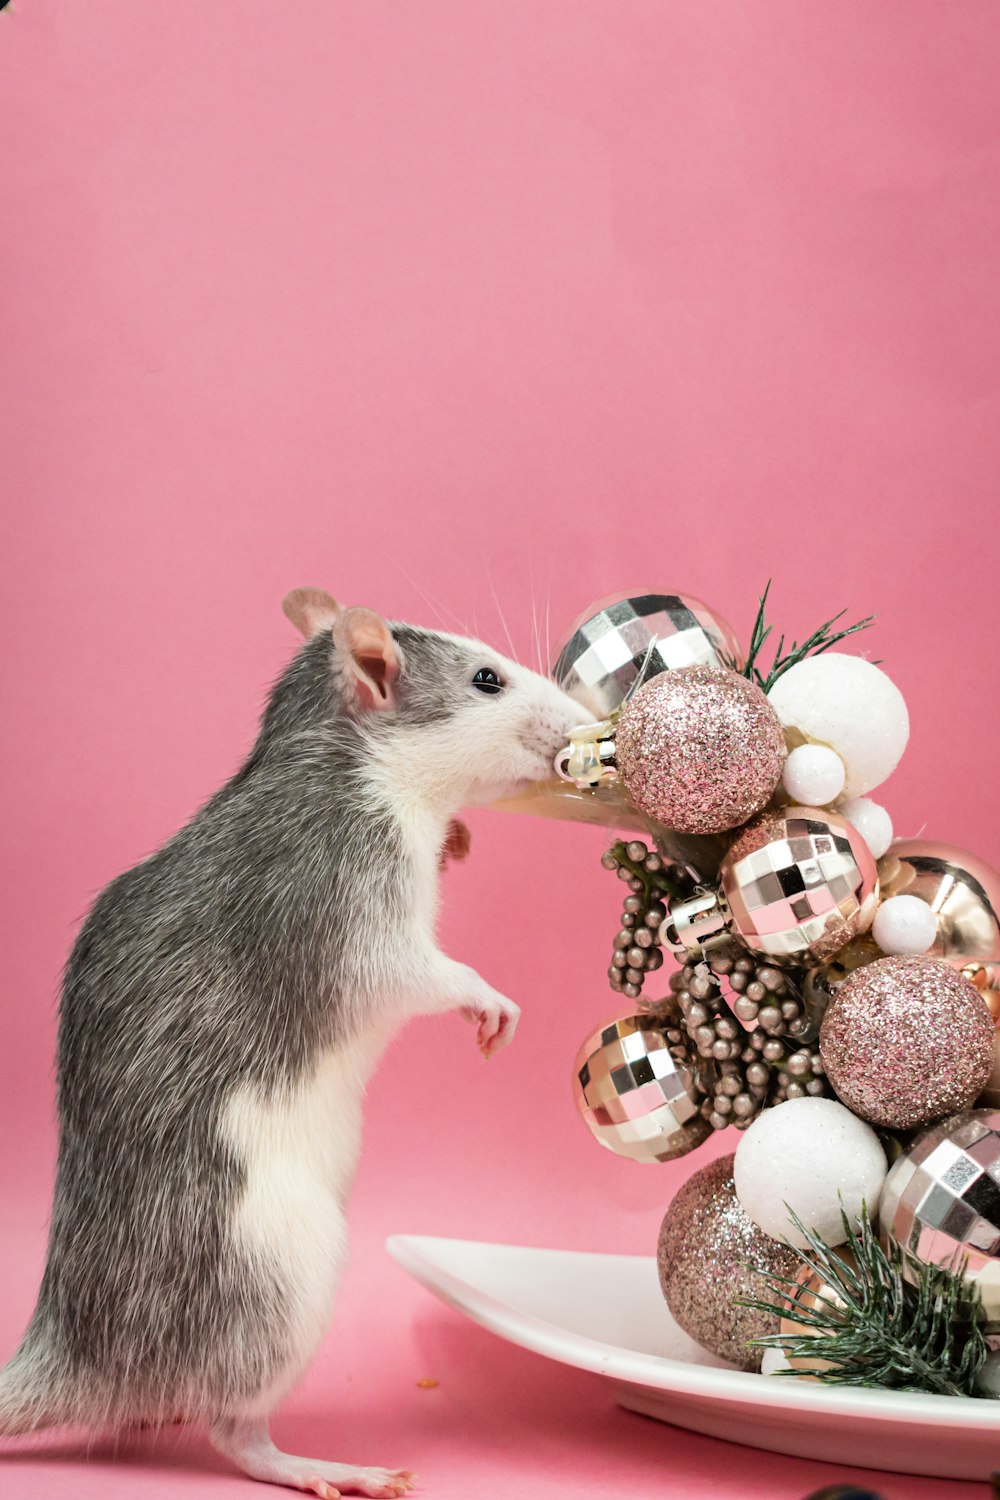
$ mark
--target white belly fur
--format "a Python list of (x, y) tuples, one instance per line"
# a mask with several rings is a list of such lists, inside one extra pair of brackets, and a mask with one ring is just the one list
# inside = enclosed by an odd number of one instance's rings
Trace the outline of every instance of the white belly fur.
[(287, 1091), (266, 1096), (248, 1087), (232, 1098), (222, 1119), (223, 1136), (245, 1166), (246, 1183), (229, 1228), (233, 1239), (252, 1256), (275, 1268), (293, 1297), (290, 1337), (294, 1355), (278, 1384), (251, 1404), (264, 1412), (290, 1387), (315, 1351), (327, 1323), (346, 1254), (346, 1202), (360, 1152), (363, 1097), (366, 1083), (389, 1035), (384, 1026), (353, 1040), (346, 1048), (324, 1054), (312, 1075)]

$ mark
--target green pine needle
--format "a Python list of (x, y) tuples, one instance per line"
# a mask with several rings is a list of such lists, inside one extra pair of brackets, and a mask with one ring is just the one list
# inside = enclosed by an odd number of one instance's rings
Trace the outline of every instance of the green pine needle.
[(821, 1297), (811, 1310), (788, 1298), (799, 1284), (792, 1278), (764, 1270), (757, 1272), (770, 1290), (773, 1300), (742, 1299), (740, 1305), (778, 1316), (801, 1326), (803, 1333), (781, 1333), (752, 1341), (756, 1347), (779, 1347), (788, 1359), (825, 1360), (830, 1368), (808, 1372), (824, 1383), (976, 1396), (975, 1378), (989, 1350), (984, 1337), (985, 1316), (976, 1284), (964, 1278), (965, 1263), (947, 1266), (920, 1263), (893, 1239), (883, 1248), (864, 1208), (858, 1230), (842, 1214), (853, 1264), (837, 1255), (814, 1230), (807, 1229), (790, 1209), (789, 1216), (809, 1246), (802, 1254), (803, 1263), (833, 1290), (845, 1307)]
[(766, 605), (771, 584), (769, 580), (760, 598), (746, 661), (742, 667), (731, 657), (725, 663), (753, 681), (766, 693), (785, 672), (808, 656), (821, 654), (848, 637), (872, 626), (876, 616), (870, 616), (849, 626), (833, 629), (847, 611), (842, 610), (818, 627), (801, 643), (794, 641), (786, 652), (784, 634), (779, 639), (770, 668), (763, 670), (760, 664), (762, 651), (774, 628), (766, 622)]

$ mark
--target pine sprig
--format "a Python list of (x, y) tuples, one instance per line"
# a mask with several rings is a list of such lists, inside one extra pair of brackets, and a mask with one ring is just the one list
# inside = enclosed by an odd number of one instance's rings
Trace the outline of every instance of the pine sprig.
[(985, 1316), (976, 1284), (964, 1277), (965, 1263), (938, 1267), (918, 1261), (892, 1239), (884, 1249), (864, 1209), (857, 1231), (844, 1213), (848, 1258), (842, 1258), (789, 1210), (790, 1218), (809, 1246), (802, 1254), (803, 1263), (830, 1287), (837, 1301), (820, 1296), (807, 1308), (793, 1294), (799, 1282), (772, 1271), (759, 1271), (774, 1300), (748, 1299), (739, 1304), (783, 1318), (802, 1327), (803, 1333), (780, 1333), (753, 1341), (757, 1347), (779, 1347), (789, 1360), (824, 1360), (830, 1367), (808, 1372), (824, 1383), (976, 1396), (975, 1378), (989, 1350), (984, 1337)]
[(763, 649), (774, 628), (766, 622), (766, 607), (771, 581), (769, 580), (760, 598), (745, 664), (741, 667), (732, 657), (726, 661), (732, 669), (740, 671), (767, 693), (784, 673), (810, 655), (818, 655), (830, 649), (846, 638), (871, 626), (875, 619), (874, 615), (839, 629), (834, 628), (847, 611), (842, 610), (818, 627), (802, 642), (793, 641), (786, 652), (784, 634), (779, 638), (771, 665), (766, 671), (759, 665)]

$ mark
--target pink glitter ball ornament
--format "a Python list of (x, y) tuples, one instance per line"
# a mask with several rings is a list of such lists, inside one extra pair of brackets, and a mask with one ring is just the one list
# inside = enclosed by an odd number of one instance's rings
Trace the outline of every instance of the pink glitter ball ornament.
[(942, 960), (923, 957), (889, 957), (858, 968), (837, 988), (823, 1019), (818, 1046), (829, 1081), (844, 1105), (870, 1123), (892, 1129), (910, 1129), (940, 1119), (973, 1104), (991, 1076), (994, 1054), (994, 1022), (981, 994), (966, 977)]
[(783, 727), (761, 689), (738, 673), (722, 667), (693, 666), (659, 674), (641, 687), (621, 711), (616, 734), (616, 767), (634, 806), (669, 829), (692, 834), (718, 833), (741, 825), (768, 803), (782, 774), (786, 751)]

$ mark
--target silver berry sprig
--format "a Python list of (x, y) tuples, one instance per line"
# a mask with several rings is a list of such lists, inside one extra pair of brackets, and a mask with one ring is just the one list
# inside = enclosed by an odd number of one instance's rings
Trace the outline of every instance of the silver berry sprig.
[(686, 896), (694, 886), (693, 877), (682, 867), (664, 858), (660, 851), (637, 839), (629, 841), (618, 840), (602, 857), (603, 867), (613, 871), (628, 885), (629, 895), (625, 898), (619, 928), (615, 936), (608, 976), (612, 990), (633, 999), (639, 998), (646, 975), (659, 969), (663, 962), (660, 928), (666, 915), (669, 901)]

